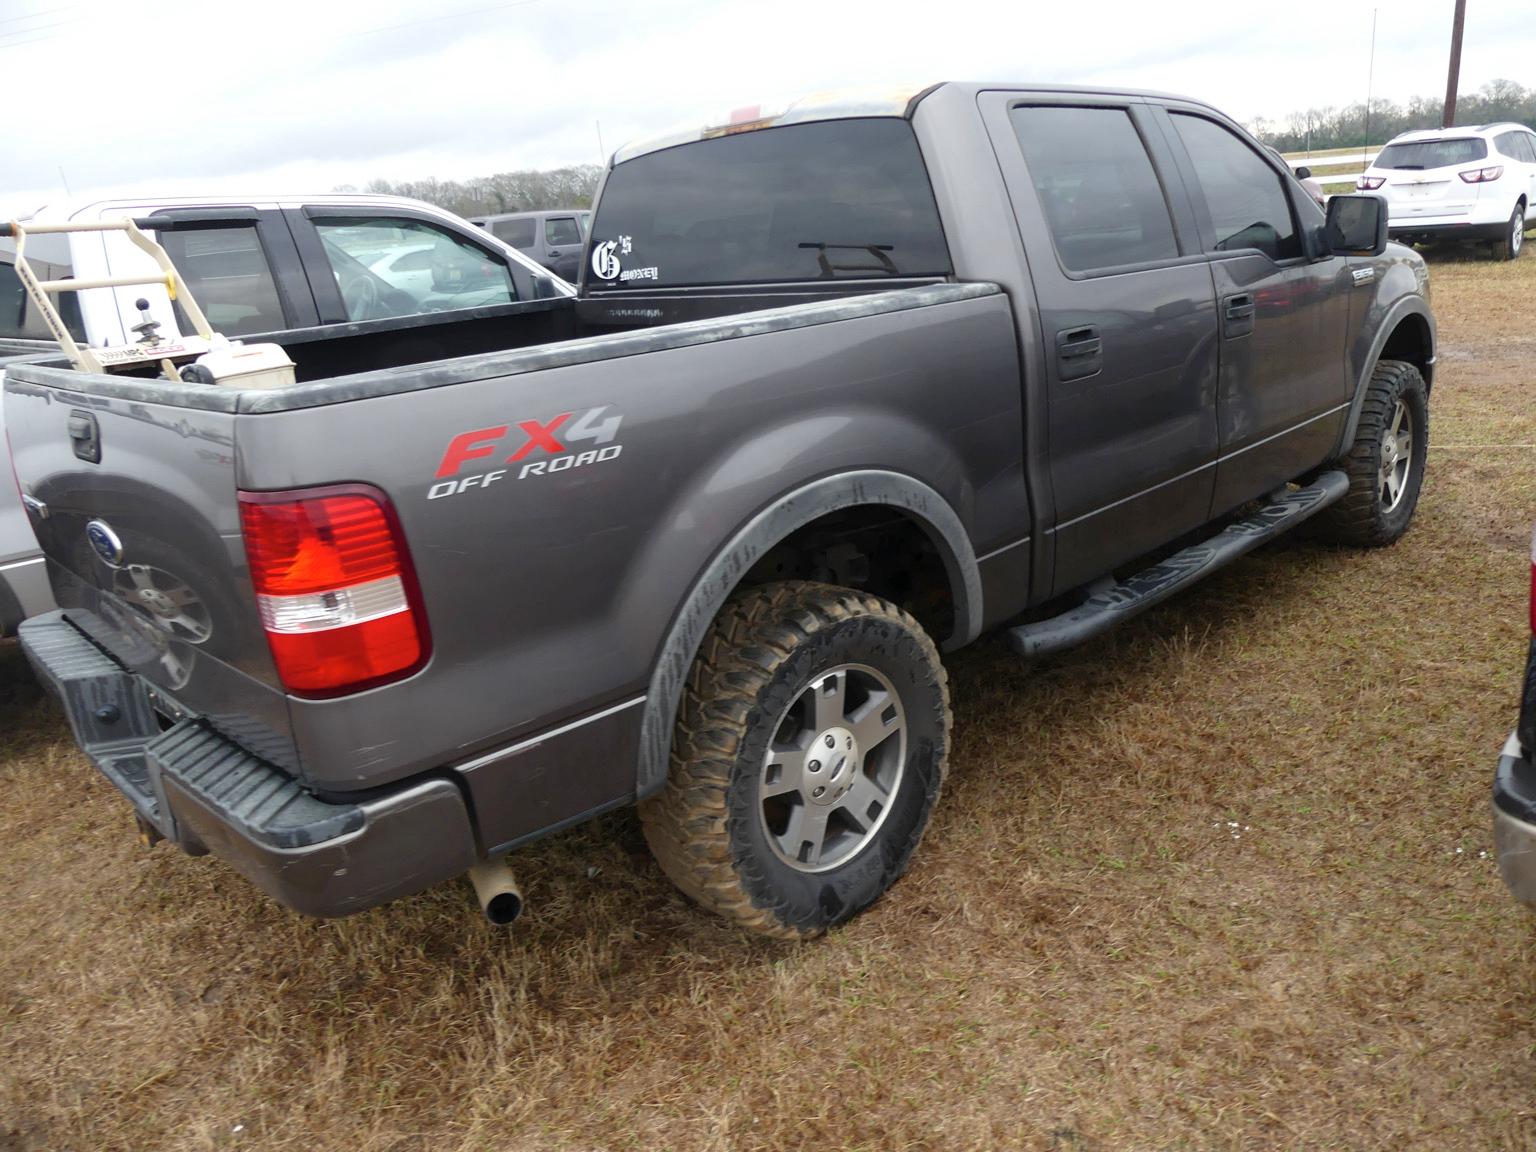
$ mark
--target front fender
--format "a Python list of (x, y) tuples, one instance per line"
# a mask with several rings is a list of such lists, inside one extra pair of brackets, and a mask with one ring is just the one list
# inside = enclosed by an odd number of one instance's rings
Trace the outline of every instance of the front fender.
[(1426, 385), (1432, 382), (1436, 343), (1436, 324), (1427, 300), (1418, 290), (1416, 278), (1410, 287), (1404, 285), (1403, 278), (1413, 273), (1407, 261), (1392, 261), (1384, 270), (1376, 297), (1351, 348), (1350, 367), (1356, 377), (1350, 408), (1333, 455), (1342, 455), (1353, 442), (1366, 392), (1373, 372), (1388, 342), (1403, 322), (1410, 317), (1418, 317), (1427, 327), (1424, 374)]

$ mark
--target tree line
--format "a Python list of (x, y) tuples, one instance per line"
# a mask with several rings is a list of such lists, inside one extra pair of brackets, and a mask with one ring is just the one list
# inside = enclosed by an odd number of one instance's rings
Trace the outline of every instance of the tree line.
[[(1388, 100), (1370, 101), (1368, 127), (1366, 103), (1293, 112), (1280, 121), (1257, 118), (1248, 126), (1258, 138), (1283, 152), (1358, 147), (1382, 143), (1405, 131), (1441, 127), (1444, 100), (1438, 96), (1419, 96), (1401, 105)], [(1458, 96), (1455, 122), (1461, 126), (1511, 120), (1536, 127), (1536, 88), (1526, 88), (1510, 80), (1494, 80), (1475, 93)]]
[[(602, 171), (600, 165), (586, 164), (541, 171), (525, 170), (502, 173), (460, 181), (431, 178), (404, 181), (372, 180), (361, 190), (370, 193), (387, 194), (424, 200), (464, 217), (534, 210), (589, 207)], [(333, 190), (342, 193), (357, 192), (358, 187), (343, 185)]]

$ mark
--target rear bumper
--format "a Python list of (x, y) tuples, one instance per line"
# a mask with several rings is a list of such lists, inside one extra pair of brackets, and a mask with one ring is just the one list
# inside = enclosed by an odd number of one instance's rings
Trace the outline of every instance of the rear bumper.
[(1468, 239), (1491, 240), (1502, 239), (1508, 229), (1513, 203), (1497, 204), (1490, 200), (1474, 203), (1467, 212), (1444, 215), (1424, 214), (1414, 215), (1393, 206), (1389, 210), (1389, 236), (1395, 238), (1407, 236), (1419, 236), (1447, 239)]
[(1502, 750), (1494, 779), (1493, 797), (1495, 850), (1500, 874), (1513, 896), (1526, 905), (1536, 908), (1536, 764), (1523, 754), (1519, 739), (1512, 733)]
[(295, 780), (223, 736), (202, 718), (167, 715), (168, 703), (89, 640), (60, 610), (27, 620), (19, 630), (21, 644), (41, 681), (62, 701), (78, 745), (131, 804), (143, 822), (193, 855), (213, 851), (265, 892), (292, 909), (314, 916), (345, 916), (422, 889), (468, 870), (478, 859), (470, 817), (460, 788), (448, 779), (434, 778), (404, 784), (355, 803), (329, 803), (304, 790)]

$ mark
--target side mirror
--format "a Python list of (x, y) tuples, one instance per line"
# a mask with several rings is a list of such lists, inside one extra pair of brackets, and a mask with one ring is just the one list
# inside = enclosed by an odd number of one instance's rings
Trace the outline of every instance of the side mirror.
[(1378, 256), (1383, 253), (1387, 242), (1389, 217), (1387, 201), (1379, 195), (1337, 195), (1330, 198), (1327, 204), (1324, 237), (1332, 255)]
[(1301, 166), (1295, 169), (1295, 174), (1298, 180), (1304, 180), (1312, 177), (1312, 172), (1310, 168), (1306, 166)]

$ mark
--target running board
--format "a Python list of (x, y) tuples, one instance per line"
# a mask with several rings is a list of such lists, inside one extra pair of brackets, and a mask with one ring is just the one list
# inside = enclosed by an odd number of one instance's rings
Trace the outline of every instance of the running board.
[(1008, 629), (1009, 645), (1022, 656), (1031, 658), (1054, 653), (1080, 644), (1155, 605), (1307, 519), (1346, 495), (1350, 480), (1341, 470), (1321, 474), (1303, 489), (1287, 491), (1245, 519), (1233, 522), (1209, 539), (1186, 548), (1120, 582), (1097, 589), (1082, 604), (1058, 616)]

